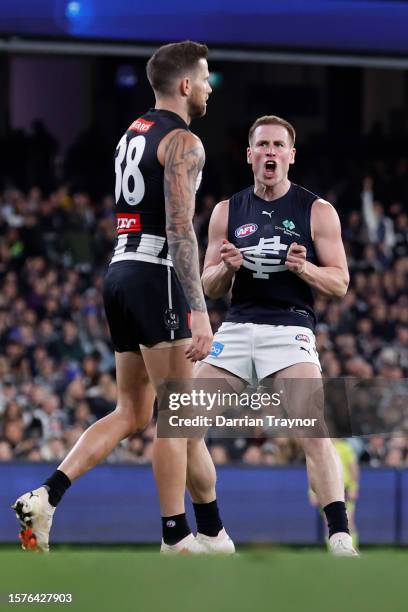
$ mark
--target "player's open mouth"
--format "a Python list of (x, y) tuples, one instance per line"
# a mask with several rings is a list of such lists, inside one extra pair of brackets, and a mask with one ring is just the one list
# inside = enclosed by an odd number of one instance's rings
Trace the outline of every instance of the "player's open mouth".
[(275, 161), (271, 160), (269, 160), (265, 162), (264, 169), (265, 176), (268, 178), (274, 176), (276, 169), (277, 165)]

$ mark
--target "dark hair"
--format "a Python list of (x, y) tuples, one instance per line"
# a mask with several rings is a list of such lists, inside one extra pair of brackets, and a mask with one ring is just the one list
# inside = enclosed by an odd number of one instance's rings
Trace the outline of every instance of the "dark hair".
[(186, 72), (195, 68), (200, 59), (206, 59), (208, 55), (208, 49), (206, 45), (190, 41), (183, 41), (183, 42), (168, 44), (157, 49), (147, 63), (146, 70), (148, 79), (155, 93), (166, 95), (173, 93), (174, 81), (178, 78), (183, 77)]
[(295, 143), (296, 133), (294, 127), (289, 122), (282, 118), (274, 115), (267, 115), (257, 118), (250, 128), (248, 136), (249, 144), (251, 144), (251, 140), (254, 132), (258, 126), (263, 125), (279, 125), (285, 128), (289, 135), (293, 147)]

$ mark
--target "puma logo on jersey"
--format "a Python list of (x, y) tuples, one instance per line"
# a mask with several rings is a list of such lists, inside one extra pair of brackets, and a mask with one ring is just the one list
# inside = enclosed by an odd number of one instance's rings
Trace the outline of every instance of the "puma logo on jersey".
[(266, 211), (262, 211), (262, 214), (268, 215), (271, 220), (272, 216), (272, 215), (274, 211), (269, 211), (271, 212)]
[(147, 133), (150, 129), (155, 123), (155, 122), (139, 118), (139, 119), (136, 120), (130, 125), (129, 130), (135, 131), (141, 133)]
[(136, 232), (141, 232), (140, 213), (128, 213), (126, 214), (117, 214), (117, 233), (120, 234)]

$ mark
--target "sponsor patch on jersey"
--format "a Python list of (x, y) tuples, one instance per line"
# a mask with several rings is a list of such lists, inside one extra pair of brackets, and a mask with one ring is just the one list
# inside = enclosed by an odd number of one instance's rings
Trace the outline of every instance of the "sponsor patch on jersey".
[(224, 348), (224, 344), (220, 343), (221, 342), (214, 341), (212, 345), (211, 352), (210, 350), (209, 356), (212, 357), (217, 358), (222, 352)]
[[(293, 230), (297, 226), (295, 226), (292, 221), (288, 220), (284, 220), (286, 221), (283, 221), (282, 226), (277, 225), (274, 229), (279, 231), (286, 235), (291, 237), (295, 236), (299, 238), (300, 238), (300, 234)], [(291, 228), (293, 229), (288, 229)]]
[(242, 225), (235, 230), (235, 236), (238, 238), (244, 238), (254, 233), (258, 230), (258, 225), (255, 223), (249, 223)]
[(117, 219), (117, 233), (118, 235), (127, 233), (140, 232), (141, 228), (140, 213), (120, 213), (116, 215)]
[(295, 225), (292, 220), (287, 219), (283, 221), (282, 224), (285, 228), (286, 229), (291, 231), (295, 229), (296, 226)]
[(310, 343), (310, 337), (305, 334), (298, 334), (297, 336), (296, 334), (295, 340), (304, 342), (309, 343)]
[(140, 133), (147, 133), (150, 129), (155, 123), (155, 122), (146, 120), (141, 118), (139, 118), (132, 123), (128, 129)]

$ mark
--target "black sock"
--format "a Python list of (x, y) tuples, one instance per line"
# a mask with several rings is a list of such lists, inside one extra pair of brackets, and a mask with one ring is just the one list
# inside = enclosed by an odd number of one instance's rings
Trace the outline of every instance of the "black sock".
[(348, 526), (348, 520), (346, 510), (345, 502), (341, 501), (336, 501), (329, 504), (323, 508), (327, 520), (329, 533), (329, 538), (334, 534), (339, 532), (343, 532), (350, 533)]
[(69, 478), (60, 470), (56, 470), (43, 484), (48, 490), (49, 502), (52, 506), (56, 507), (61, 500), (67, 489), (71, 486), (71, 482)]
[(187, 521), (186, 514), (184, 513), (178, 515), (162, 517), (162, 525), (163, 539), (165, 543), (169, 545), (174, 545), (191, 533), (191, 531)]
[(208, 503), (193, 503), (194, 510), (197, 524), (197, 532), (211, 537), (215, 537), (223, 527), (222, 521), (220, 517), (217, 503), (217, 499)]

